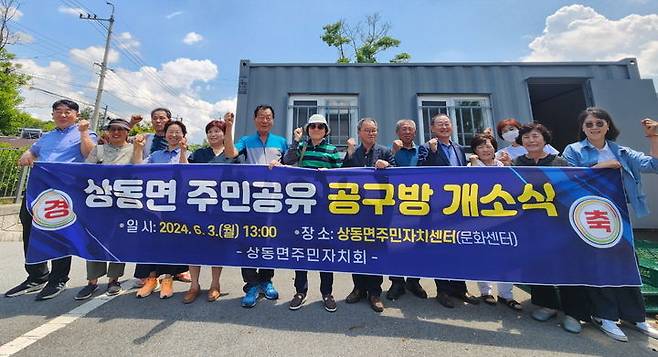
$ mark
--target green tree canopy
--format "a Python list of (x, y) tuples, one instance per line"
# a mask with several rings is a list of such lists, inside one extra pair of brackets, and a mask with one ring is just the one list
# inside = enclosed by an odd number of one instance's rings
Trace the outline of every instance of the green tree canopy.
[[(382, 22), (381, 16), (377, 13), (366, 17), (366, 24), (361, 22), (355, 25), (349, 25), (344, 20), (340, 20), (334, 23), (323, 26), (324, 34), (320, 37), (328, 46), (337, 48), (339, 56), (336, 63), (349, 63), (353, 61), (356, 63), (377, 63), (377, 55), (382, 52), (400, 45), (401, 41), (388, 35), (391, 25), (387, 22)], [(410, 53), (403, 52), (395, 55), (390, 61), (392, 63), (405, 63), (409, 61), (411, 57)], [(353, 51), (353, 56), (349, 57), (346, 53), (346, 46), (349, 45)]]

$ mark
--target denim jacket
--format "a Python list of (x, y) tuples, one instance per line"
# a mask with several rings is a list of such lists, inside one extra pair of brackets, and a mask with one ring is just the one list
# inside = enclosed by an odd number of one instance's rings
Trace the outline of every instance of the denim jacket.
[[(658, 173), (658, 159), (645, 154), (617, 144), (611, 141), (606, 140), (609, 148), (615, 156), (622, 166), (622, 179), (627, 199), (635, 211), (637, 217), (648, 216), (649, 212), (646, 201), (646, 194), (642, 191), (641, 173)], [(568, 145), (563, 152), (563, 156), (571, 166), (584, 167), (590, 167), (598, 163), (598, 151), (586, 138), (585, 140)]]

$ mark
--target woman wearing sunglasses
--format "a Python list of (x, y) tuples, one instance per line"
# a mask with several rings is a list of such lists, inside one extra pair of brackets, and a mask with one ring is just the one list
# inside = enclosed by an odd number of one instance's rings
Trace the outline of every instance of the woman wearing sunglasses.
[[(304, 129), (298, 128), (294, 130), (293, 142), (283, 158), (283, 165), (296, 165), (305, 168), (328, 169), (341, 167), (342, 163), (340, 155), (336, 147), (327, 142), (330, 131), (325, 117), (319, 114), (312, 114), (309, 119)], [(302, 307), (307, 298), (308, 286), (307, 271), (296, 270), (294, 282), (296, 292), (289, 304), (290, 310), (296, 310)], [(320, 272), (320, 289), (325, 310), (333, 313), (338, 309), (332, 293), (333, 285), (333, 272)], [(301, 141), (304, 133), (308, 136), (308, 140)], [(279, 165), (277, 160), (270, 165)]]
[[(572, 143), (565, 148), (563, 156), (571, 166), (622, 169), (622, 179), (627, 199), (634, 210), (637, 217), (642, 217), (649, 214), (641, 181), (641, 173), (658, 173), (658, 122), (647, 118), (640, 121), (650, 142), (651, 150), (649, 155), (618, 145), (614, 142), (620, 132), (615, 126), (611, 117), (606, 111), (600, 108), (588, 108), (579, 115), (578, 120), (581, 129), (580, 142)], [(629, 339), (617, 325), (618, 319), (648, 336), (658, 339), (658, 331), (650, 326), (645, 320), (645, 307), (639, 287), (614, 287), (612, 288), (587, 288), (593, 311), (592, 321), (599, 326), (604, 333), (616, 340), (625, 342)]]

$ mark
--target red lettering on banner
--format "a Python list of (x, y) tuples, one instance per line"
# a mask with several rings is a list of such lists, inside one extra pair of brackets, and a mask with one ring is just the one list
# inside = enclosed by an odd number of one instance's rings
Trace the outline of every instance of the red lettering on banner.
[(45, 202), (46, 206), (44, 209), (45, 212), (44, 217), (48, 219), (60, 218), (69, 215), (69, 205), (65, 200), (61, 199), (59, 200), (50, 200)]
[(590, 229), (605, 229), (606, 232), (611, 232), (611, 227), (610, 220), (608, 216), (608, 212), (597, 210), (593, 210), (595, 211), (585, 212), (586, 221)]

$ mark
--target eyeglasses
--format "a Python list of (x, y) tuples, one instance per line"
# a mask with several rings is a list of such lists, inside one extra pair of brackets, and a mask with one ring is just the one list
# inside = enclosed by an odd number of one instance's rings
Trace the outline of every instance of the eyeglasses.
[(325, 124), (321, 124), (311, 123), (312, 124), (308, 124), (308, 128), (313, 129), (324, 129), (326, 128)]
[(585, 122), (584, 124), (586, 128), (593, 128), (595, 124), (596, 126), (596, 127), (600, 128), (604, 126), (606, 123), (606, 122), (602, 120), (599, 120), (595, 122)]
[(112, 126), (111, 126), (106, 130), (110, 132), (127, 130), (122, 127)]

